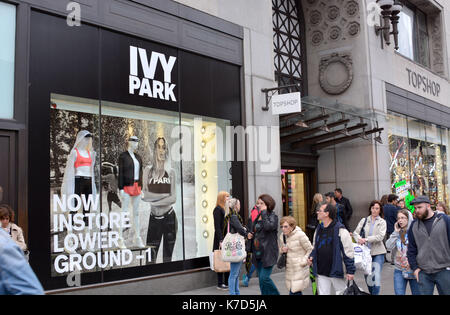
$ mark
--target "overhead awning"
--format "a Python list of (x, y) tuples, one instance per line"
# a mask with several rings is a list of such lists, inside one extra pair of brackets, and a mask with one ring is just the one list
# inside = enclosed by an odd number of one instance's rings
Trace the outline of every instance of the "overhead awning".
[(280, 141), (281, 145), (289, 145), (292, 150), (300, 150), (304, 147), (309, 147), (315, 150), (319, 150), (331, 146), (356, 139), (363, 139), (369, 141), (372, 139), (372, 134), (376, 134), (375, 141), (382, 143), (380, 135), (384, 128), (379, 128), (379, 120), (384, 118), (386, 114), (377, 112), (371, 109), (360, 108), (342, 103), (329, 99), (308, 96), (302, 98), (302, 112), (285, 115), (280, 115)]

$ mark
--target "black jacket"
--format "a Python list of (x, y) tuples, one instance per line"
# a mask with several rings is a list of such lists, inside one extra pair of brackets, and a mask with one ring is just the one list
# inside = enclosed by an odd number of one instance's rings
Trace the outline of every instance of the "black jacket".
[[(261, 216), (262, 221), (256, 221), (253, 223), (255, 227), (255, 232), (254, 239), (258, 239), (261, 244), (263, 249), (263, 253), (262, 262), (264, 268), (270, 267), (276, 264), (278, 259), (279, 252), (278, 245), (278, 216), (274, 212), (262, 211)], [(253, 255), (253, 262), (256, 266), (256, 259)]]
[(242, 219), (239, 214), (233, 212), (229, 212), (231, 213), (225, 217), (224, 222), (224, 233), (223, 231), (224, 238), (228, 231), (228, 221), (230, 224), (230, 233), (238, 233), (246, 238), (247, 234), (247, 229), (243, 226), (242, 221)]
[(225, 213), (224, 209), (219, 206), (218, 206), (214, 209), (213, 213), (214, 223), (214, 227), (215, 231), (214, 232), (214, 236), (213, 251), (215, 250), (219, 250), (220, 243), (223, 239), (224, 237), (223, 233), (224, 227), (224, 221)]
[(346, 198), (342, 196), (340, 200), (339, 200), (336, 198), (335, 197), (336, 202), (344, 206), (344, 213), (345, 219), (347, 222), (350, 221), (351, 215), (352, 217), (353, 210), (351, 205), (349, 199)]
[[(135, 181), (134, 180), (134, 163), (130, 153), (127, 151), (120, 154), (119, 159), (119, 169), (118, 184), (119, 190), (123, 190), (125, 186), (133, 186)], [(142, 181), (143, 173), (142, 160), (140, 156), (136, 153), (134, 153), (135, 158), (137, 159), (140, 165), (139, 174), (139, 178), (138, 185), (143, 188)]]

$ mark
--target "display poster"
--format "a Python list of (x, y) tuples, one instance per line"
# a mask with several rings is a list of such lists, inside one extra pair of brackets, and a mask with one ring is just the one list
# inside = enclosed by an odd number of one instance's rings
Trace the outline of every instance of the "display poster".
[[(212, 247), (213, 221), (208, 215), (208, 211), (213, 209), (219, 186), (228, 188), (232, 180), (225, 175), (223, 184), (218, 182), (217, 175), (229, 173), (227, 166), (212, 160), (196, 162), (192, 159), (180, 160), (180, 113), (105, 102), (102, 103), (100, 116), (99, 101), (56, 95), (52, 95), (50, 117), (50, 191), (52, 276), (60, 276), (75, 272), (79, 273), (143, 266), (206, 256)], [(194, 119), (183, 119), (182, 128), (194, 138), (201, 137), (205, 130), (201, 125), (196, 130)], [(207, 173), (213, 175), (206, 186)], [(196, 201), (196, 193), (199, 189), (204, 191), (197, 195), (201, 198)], [(192, 141), (190, 150), (194, 151), (196, 141)], [(210, 144), (215, 147), (216, 142), (213, 138)], [(206, 125), (215, 127), (215, 123), (210, 122)], [(206, 143), (200, 142), (201, 146), (206, 147)], [(186, 234), (184, 228), (190, 230)]]

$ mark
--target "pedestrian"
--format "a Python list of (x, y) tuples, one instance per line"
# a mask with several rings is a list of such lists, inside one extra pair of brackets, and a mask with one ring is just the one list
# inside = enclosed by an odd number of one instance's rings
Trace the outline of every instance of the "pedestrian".
[(409, 218), (409, 211), (405, 209), (400, 209), (397, 216), (398, 220), (394, 226), (394, 231), (386, 243), (387, 249), (397, 248), (395, 259), (394, 282), (394, 290), (396, 295), (405, 295), (408, 282), (413, 295), (420, 295), (418, 284), (409, 265), (407, 258), (408, 239), (407, 232), (412, 222)]
[[(335, 199), (337, 203), (342, 205), (344, 209), (344, 213), (345, 219), (346, 222), (350, 222), (350, 220), (352, 216), (353, 210), (350, 202), (347, 198), (343, 196), (343, 193), (341, 188), (336, 188), (334, 192)], [(348, 227), (346, 228), (350, 231), (348, 228)]]
[(0, 295), (44, 295), (43, 289), (40, 283), (23, 254), (23, 250), (12, 240), (10, 235), (6, 233), (4, 229), (0, 229)]
[(308, 218), (307, 228), (308, 236), (311, 242), (313, 240), (313, 236), (316, 228), (319, 223), (317, 219), (317, 207), (322, 203), (324, 198), (322, 194), (321, 193), (317, 193), (313, 196), (313, 200), (312, 204)]
[(302, 295), (302, 291), (308, 287), (310, 283), (309, 279), (310, 275), (308, 263), (308, 259), (313, 248), (311, 243), (306, 235), (297, 224), (295, 218), (291, 216), (287, 216), (280, 219), (280, 224), (282, 231), (282, 235), (280, 235), (280, 253), (287, 253), (285, 276), (286, 287), (289, 291), (289, 295)]
[[(337, 294), (342, 293), (346, 288), (345, 278), (349, 281), (354, 281), (354, 274), (356, 270), (354, 262), (354, 249), (351, 237), (348, 231), (343, 224), (336, 220), (336, 207), (329, 203), (324, 202), (320, 206), (317, 212), (319, 220), (323, 222), (319, 225), (315, 233), (314, 238), (313, 250), (308, 260), (308, 264), (313, 266), (313, 272), (317, 279), (317, 289), (319, 295), (330, 295), (332, 285)], [(344, 278), (344, 264), (346, 271), (346, 275)]]
[(260, 290), (262, 295), (278, 295), (280, 294), (272, 279), (270, 278), (273, 267), (277, 262), (278, 258), (278, 243), (277, 239), (278, 221), (278, 216), (275, 214), (274, 209), (276, 204), (273, 198), (269, 194), (264, 194), (259, 196), (256, 204), (260, 211), (260, 213), (256, 219), (253, 228), (253, 235), (248, 236), (251, 238), (254, 237), (253, 262), (255, 265), (258, 272)]
[(369, 216), (361, 220), (353, 233), (353, 236), (356, 242), (361, 245), (365, 245), (369, 247), (372, 258), (372, 273), (365, 278), (370, 294), (375, 295), (379, 295), (381, 287), (381, 273), (385, 259), (386, 249), (383, 242), (386, 235), (386, 222), (384, 219), (383, 208), (380, 201), (372, 201), (369, 207)]
[[(224, 221), (224, 230), (223, 235), (226, 235), (228, 233), (238, 233), (246, 238), (247, 235), (247, 229), (243, 225), (243, 221), (239, 213), (240, 209), (240, 201), (234, 198), (230, 198), (226, 204), (226, 213)], [(237, 262), (230, 262), (230, 270), (228, 282), (230, 295), (240, 295), (239, 284), (239, 279), (240, 271), (244, 260)]]
[[(394, 230), (394, 225), (397, 221), (397, 214), (400, 209), (397, 205), (398, 196), (394, 194), (389, 194), (388, 197), (386, 205), (382, 205), (387, 225), (387, 228), (386, 239), (390, 239), (389, 238), (391, 234)], [(390, 255), (390, 261), (391, 265), (394, 265), (396, 247), (395, 247), (391, 250)]]
[(408, 261), (419, 284), (419, 288), (422, 295), (433, 295), (435, 285), (440, 295), (450, 295), (450, 217), (441, 213), (433, 212), (430, 205), (430, 199), (426, 196), (418, 196), (411, 203), (415, 208), (416, 221), (414, 220), (408, 232), (408, 238), (409, 242), (407, 254)]
[(327, 203), (329, 203), (333, 205), (336, 209), (336, 218), (339, 222), (343, 224), (348, 231), (350, 231), (346, 217), (344, 211), (344, 207), (343, 205), (336, 202), (335, 196), (333, 192), (329, 192), (325, 194), (325, 195)]
[(383, 206), (383, 209), (387, 225), (387, 238), (389, 238), (391, 233), (394, 231), (394, 225), (397, 221), (397, 214), (400, 209), (397, 205), (398, 197), (398, 196), (394, 194), (390, 194), (388, 197), (388, 201), (386, 205)]
[(436, 206), (436, 210), (437, 212), (442, 213), (446, 215), (449, 215), (449, 211), (448, 211), (447, 207), (444, 202), (438, 202)]
[(256, 205), (251, 209), (250, 216), (247, 223), (247, 231), (250, 233), (246, 236), (248, 237), (246, 249), (247, 251), (247, 256), (245, 264), (246, 269), (246, 273), (243, 274), (243, 279), (242, 277), (244, 287), (248, 287), (249, 283), (254, 271), (256, 270), (256, 266), (254, 265), (252, 260), (254, 239), (252, 237), (251, 232), (253, 229), (253, 225), (260, 212), (260, 211)]
[(14, 223), (14, 210), (8, 205), (4, 204), (0, 206), (0, 215), (1, 227), (10, 235), (13, 240), (22, 250), (26, 255), (28, 252), (27, 245), (26, 245), (22, 229)]
[[(222, 241), (224, 237), (223, 233), (224, 229), (225, 205), (230, 196), (229, 192), (222, 191), (218, 193), (216, 205), (215, 209), (213, 210), (214, 226), (214, 231), (215, 229), (214, 235), (213, 250), (219, 250)], [(217, 288), (223, 290), (227, 290), (228, 286), (229, 272), (218, 272), (217, 277), (218, 281)]]

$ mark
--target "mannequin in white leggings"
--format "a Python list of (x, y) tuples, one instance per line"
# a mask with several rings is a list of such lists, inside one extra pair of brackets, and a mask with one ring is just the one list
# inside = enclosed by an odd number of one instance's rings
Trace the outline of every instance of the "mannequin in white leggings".
[[(119, 187), (122, 200), (122, 211), (128, 212), (130, 204), (132, 205), (134, 232), (135, 232), (134, 245), (140, 248), (144, 246), (140, 233), (139, 206), (141, 197), (142, 179), (142, 160), (136, 152), (140, 140), (134, 136), (129, 138), (127, 151), (122, 153), (119, 158)], [(123, 249), (125, 246), (123, 238), (123, 229), (119, 229), (119, 247)]]

